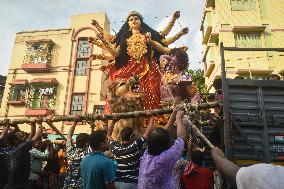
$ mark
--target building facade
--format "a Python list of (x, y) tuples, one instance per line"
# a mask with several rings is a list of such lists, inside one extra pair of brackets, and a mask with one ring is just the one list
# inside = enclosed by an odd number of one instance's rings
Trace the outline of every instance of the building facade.
[[(220, 54), (219, 47), (222, 41), (225, 47), (269, 48), (284, 48), (284, 16), (283, 12), (284, 8), (284, 4), (282, 0), (206, 0), (205, 8), (202, 19), (201, 25), (203, 49), (203, 60), (205, 67), (204, 71), (206, 77), (205, 81), (207, 88), (211, 91), (213, 90), (212, 85), (214, 79), (221, 76)], [(233, 52), (225, 51), (225, 57), (227, 77), (232, 78), (239, 76), (246, 78), (257, 79), (264, 79), (270, 74), (284, 74), (284, 52), (266, 52), (268, 51), (256, 52)]]
[[(89, 54), (102, 54), (102, 49), (88, 42), (88, 37), (94, 37), (97, 33), (96, 29), (91, 25), (92, 20), (96, 19), (105, 30), (109, 31), (109, 21), (106, 13), (97, 13), (95, 14), (88, 14), (76, 15), (71, 17), (71, 27), (66, 29), (54, 29), (39, 31), (17, 32), (13, 48), (11, 61), (8, 72), (6, 84), (1, 107), (1, 116), (7, 117), (13, 119), (28, 117), (46, 116), (51, 114), (55, 115), (62, 115), (96, 113), (100, 113), (103, 109), (105, 103), (106, 89), (104, 83), (107, 75), (100, 70), (101, 65), (108, 63), (100, 60), (89, 60)], [(70, 123), (64, 122), (56, 122), (55, 125), (59, 130), (66, 134), (68, 131)], [(75, 132), (90, 132), (89, 126), (82, 124), (78, 125)], [(23, 129), (29, 130), (29, 127), (23, 125)]]

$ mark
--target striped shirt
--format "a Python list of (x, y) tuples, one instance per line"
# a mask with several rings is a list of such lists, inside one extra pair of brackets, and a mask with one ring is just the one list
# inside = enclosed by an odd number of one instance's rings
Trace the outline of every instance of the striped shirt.
[(116, 160), (118, 165), (117, 169), (116, 182), (133, 183), (138, 183), (139, 168), (141, 155), (142, 155), (142, 149), (146, 141), (143, 137), (140, 138), (130, 143), (126, 144), (121, 144), (115, 141), (111, 141), (110, 144), (110, 149), (114, 155), (115, 160)]

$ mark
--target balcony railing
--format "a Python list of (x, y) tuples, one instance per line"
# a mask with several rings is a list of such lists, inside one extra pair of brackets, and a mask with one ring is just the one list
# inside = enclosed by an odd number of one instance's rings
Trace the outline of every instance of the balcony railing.
[(55, 99), (52, 98), (50, 99), (39, 97), (35, 97), (37, 98), (30, 98), (28, 99), (27, 108), (25, 114), (25, 115), (30, 117), (39, 116), (46, 116), (52, 114), (54, 110), (55, 103)]

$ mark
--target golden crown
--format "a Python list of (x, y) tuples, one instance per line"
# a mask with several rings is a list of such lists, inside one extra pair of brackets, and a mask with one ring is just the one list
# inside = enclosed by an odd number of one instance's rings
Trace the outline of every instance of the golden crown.
[(135, 11), (131, 11), (127, 16), (127, 21), (129, 17), (135, 15), (140, 17), (142, 21), (143, 19), (143, 18), (141, 14), (139, 12)]

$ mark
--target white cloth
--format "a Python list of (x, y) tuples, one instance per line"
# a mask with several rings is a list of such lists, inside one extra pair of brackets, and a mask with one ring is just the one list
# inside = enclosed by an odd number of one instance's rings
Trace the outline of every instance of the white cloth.
[(247, 167), (243, 167), (238, 170), (236, 177), (237, 188), (240, 189), (283, 189), (284, 187), (284, 167), (282, 166), (270, 164), (266, 164), (260, 163), (261, 164), (257, 164)]

